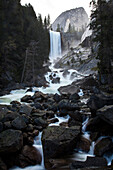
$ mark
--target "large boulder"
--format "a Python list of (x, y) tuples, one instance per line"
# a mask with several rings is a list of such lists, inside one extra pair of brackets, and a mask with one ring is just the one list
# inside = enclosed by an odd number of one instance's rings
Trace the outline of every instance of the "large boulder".
[(52, 126), (53, 127), (49, 127), (43, 131), (42, 138), (42, 142), (44, 154), (45, 159), (54, 158), (55, 158), (70, 152), (76, 145), (78, 135), (80, 132), (80, 127), (66, 128), (62, 127)]
[(0, 137), (0, 154), (11, 153), (13, 153), (20, 150), (22, 148), (23, 144), (23, 136), (21, 131), (17, 130), (8, 129), (8, 130), (1, 132)]
[(21, 116), (20, 116), (16, 118), (12, 121), (12, 125), (15, 129), (20, 130), (25, 129), (27, 126), (24, 120)]
[(104, 135), (113, 135), (113, 105), (107, 105), (109, 106), (105, 106), (100, 109), (98, 109), (96, 113), (94, 114), (96, 114), (94, 118), (90, 119), (87, 125), (86, 131), (87, 130), (93, 132), (98, 132)]
[(88, 106), (91, 110), (92, 114), (95, 116), (96, 111), (101, 108), (105, 106), (106, 105), (112, 105), (113, 103), (113, 96), (112, 95), (110, 96), (106, 96), (102, 94), (98, 94), (100, 95), (92, 95), (88, 101), (87, 106), (88, 104)]
[(60, 109), (71, 110), (69, 111), (75, 110), (73, 111), (77, 110), (80, 110), (79, 106), (75, 103), (69, 102), (70, 101), (63, 99), (65, 100), (61, 100), (58, 104), (58, 108)]
[(80, 89), (90, 90), (88, 89), (93, 90), (94, 87), (98, 87), (99, 85), (96, 79), (91, 75), (92, 76), (84, 77), (83, 79), (79, 80), (76, 82), (76, 81), (72, 83), (72, 85), (79, 86), (82, 88)]
[(113, 105), (108, 105), (110, 106), (105, 106), (97, 111), (96, 115), (98, 116), (103, 120), (109, 124), (113, 126)]
[(42, 158), (42, 157), (40, 153), (37, 149), (32, 146), (25, 145), (22, 150), (21, 154), (19, 156), (20, 167), (24, 168), (24, 167), (32, 165), (41, 164)]
[(104, 138), (102, 139), (96, 143), (95, 147), (94, 154), (98, 156), (103, 156), (104, 153), (113, 148), (113, 146), (112, 139), (108, 138)]
[(76, 85), (68, 85), (66, 86), (62, 86), (57, 90), (59, 91), (61, 95), (65, 95), (77, 93), (80, 91), (80, 88), (75, 86)]
[(28, 102), (32, 99), (31, 95), (25, 95), (25, 96), (21, 98), (21, 102)]
[(48, 125), (47, 121), (46, 121), (40, 117), (35, 119), (34, 120), (35, 125), (40, 126), (44, 128), (48, 126)]
[(45, 99), (47, 99), (48, 95), (38, 91), (36, 92), (35, 93), (32, 97), (33, 100), (40, 99), (41, 101)]
[(28, 105), (22, 104), (20, 108), (20, 114), (25, 114), (29, 116), (30, 116), (31, 113), (33, 108), (32, 107)]

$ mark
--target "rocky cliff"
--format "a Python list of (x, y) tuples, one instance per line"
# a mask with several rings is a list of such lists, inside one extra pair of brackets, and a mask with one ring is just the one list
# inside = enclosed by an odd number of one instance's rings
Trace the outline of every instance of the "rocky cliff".
[(88, 21), (88, 16), (85, 10), (83, 9), (85, 8), (79, 7), (81, 8), (77, 8), (66, 11), (60, 14), (57, 18), (52, 25), (52, 28), (54, 31), (57, 30), (58, 27), (60, 27), (61, 31), (66, 32), (68, 31), (69, 27), (70, 24), (71, 28), (75, 30), (75, 31), (79, 31), (85, 28), (86, 28)]

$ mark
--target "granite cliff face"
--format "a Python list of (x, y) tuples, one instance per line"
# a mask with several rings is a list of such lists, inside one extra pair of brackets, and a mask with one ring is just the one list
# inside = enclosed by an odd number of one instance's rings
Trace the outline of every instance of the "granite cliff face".
[(60, 14), (57, 18), (52, 25), (52, 28), (55, 32), (59, 26), (61, 30), (61, 31), (66, 32), (68, 31), (69, 27), (70, 24), (73, 30), (74, 29), (75, 31), (79, 31), (86, 28), (88, 21), (89, 21), (88, 16), (86, 12), (83, 7), (79, 7), (81, 8), (77, 8), (66, 11)]

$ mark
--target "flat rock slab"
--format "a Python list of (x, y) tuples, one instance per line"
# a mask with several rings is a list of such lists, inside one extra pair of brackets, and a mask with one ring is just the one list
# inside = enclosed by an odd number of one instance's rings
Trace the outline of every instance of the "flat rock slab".
[(64, 153), (69, 153), (71, 151), (75, 148), (78, 136), (78, 135), (80, 132), (80, 126), (76, 126), (72, 128), (67, 128), (63, 127), (51, 126), (53, 127), (49, 127), (43, 131), (42, 138), (42, 142), (44, 154), (45, 159), (54, 158), (61, 157), (59, 156), (66, 154)]

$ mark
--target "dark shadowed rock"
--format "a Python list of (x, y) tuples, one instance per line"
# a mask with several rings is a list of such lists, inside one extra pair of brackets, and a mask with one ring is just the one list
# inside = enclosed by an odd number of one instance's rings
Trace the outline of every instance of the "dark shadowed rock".
[(29, 102), (29, 100), (32, 100), (32, 97), (29, 95), (25, 95), (25, 96), (21, 98), (21, 102)]
[(0, 121), (3, 122), (7, 121), (11, 121), (17, 117), (18, 116), (20, 115), (16, 112), (11, 111), (6, 109), (7, 108), (2, 108), (0, 111)]
[(61, 86), (58, 90), (59, 91), (61, 95), (63, 95), (68, 94), (66, 95), (71, 94), (78, 93), (80, 90), (80, 88), (75, 86), (76, 85), (69, 85), (65, 86)]
[(15, 129), (20, 130), (25, 129), (27, 126), (25, 122), (21, 116), (20, 116), (16, 118), (12, 121), (12, 125)]
[(12, 153), (18, 151), (22, 148), (23, 144), (23, 136), (21, 131), (9, 129), (5, 131), (3, 131), (0, 135), (0, 151), (1, 155), (3, 153)]
[(55, 77), (57, 78), (53, 78), (52, 81), (53, 84), (57, 84), (60, 83), (60, 77)]
[(33, 91), (32, 87), (31, 87), (27, 89), (26, 92), (27, 93), (28, 92), (32, 92)]
[(77, 102), (78, 99), (79, 101), (80, 97), (78, 94), (79, 93), (75, 93), (71, 95), (70, 94), (69, 100), (71, 100), (73, 102)]
[(77, 142), (76, 148), (79, 150), (86, 152), (89, 152), (91, 143), (91, 141), (87, 139), (82, 136), (80, 136)]
[(4, 123), (0, 122), (0, 132), (4, 131), (3, 130), (3, 124)]
[(8, 111), (7, 107), (5, 106), (0, 106), (0, 122), (2, 122)]
[(55, 123), (59, 121), (57, 118), (53, 118), (49, 120), (48, 119), (48, 124)]
[(10, 104), (14, 107), (15, 106), (16, 107), (21, 105), (21, 103), (17, 101), (12, 101)]
[(20, 167), (24, 168), (24, 167), (38, 164), (41, 164), (42, 158), (41, 154), (40, 153), (37, 149), (32, 146), (25, 145), (23, 148), (21, 153), (19, 157)]
[(87, 102), (89, 109), (90, 107), (91, 111), (94, 115), (95, 117), (95, 112), (99, 109), (105, 106), (106, 105), (112, 105), (113, 103), (113, 96), (107, 96), (100, 94), (102, 95), (92, 95), (88, 101), (88, 104)]
[(98, 156), (102, 156), (104, 153), (113, 148), (113, 144), (111, 139), (109, 138), (104, 138), (102, 139), (96, 143), (95, 147), (94, 154)]
[(103, 120), (108, 123), (108, 124), (113, 125), (113, 105), (108, 105), (110, 106), (105, 106), (97, 111), (96, 115), (97, 115)]
[(4, 129), (11, 129), (12, 127), (11, 122), (9, 121), (5, 122), (4, 123)]
[(65, 100), (61, 100), (58, 104), (58, 108), (61, 109), (72, 110), (70, 111), (75, 110), (79, 110), (80, 109), (78, 105), (76, 103), (68, 102), (70, 101), (63, 99)]
[(72, 169), (78, 169), (82, 168), (80, 169), (84, 168), (83, 169), (88, 167), (91, 168), (89, 167), (93, 168), (96, 167), (94, 168), (98, 167), (102, 167), (106, 166), (107, 168), (107, 162), (105, 158), (95, 157), (88, 157), (86, 161), (85, 162), (81, 162), (77, 161), (73, 162), (70, 167)]
[(61, 102), (59, 101), (63, 98), (61, 96), (56, 93), (53, 97), (56, 102)]
[(37, 109), (42, 109), (42, 105), (38, 102), (36, 103), (34, 103), (34, 107)]
[(76, 82), (76, 81), (71, 84), (73, 85), (82, 87), (80, 88), (83, 89), (90, 90), (88, 89), (93, 90), (94, 87), (98, 87), (99, 85), (99, 84), (95, 78), (91, 75), (92, 76), (84, 77), (83, 79), (79, 80)]
[(83, 118), (80, 112), (78, 111), (74, 111), (76, 112), (68, 112), (69, 116), (75, 120), (75, 121), (79, 121), (82, 122), (83, 120)]
[(75, 146), (77, 141), (77, 137), (80, 132), (80, 129), (76, 127), (74, 128), (69, 128), (59, 127), (51, 126), (53, 127), (49, 127), (43, 131), (42, 138), (42, 142), (44, 154), (44, 157), (48, 159), (49, 158), (53, 158), (58, 157), (65, 154), (65, 153), (69, 153)]
[(87, 125), (86, 130), (86, 131), (97, 132), (100, 134), (102, 135), (100, 136), (104, 135), (108, 135), (106, 136), (111, 135), (113, 135), (113, 126), (104, 121), (98, 116), (97, 116), (94, 118), (90, 119)]
[(0, 157), (0, 170), (7, 170), (7, 166), (6, 165)]
[(34, 118), (34, 123), (38, 126), (42, 126), (44, 128), (48, 126), (48, 123), (46, 121), (41, 118), (36, 118), (35, 120)]
[(82, 122), (74, 120), (73, 118), (70, 118), (68, 122), (68, 126), (70, 127), (77, 126), (82, 126)]
[(35, 93), (32, 97), (33, 101), (34, 100), (39, 98), (42, 102), (42, 100), (47, 99), (48, 95), (38, 91), (36, 92)]
[(33, 108), (32, 107), (28, 105), (22, 104), (20, 108), (20, 114), (25, 114), (29, 116), (30, 116), (31, 113)]

